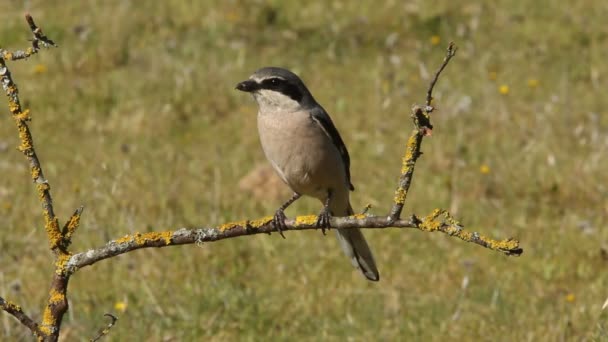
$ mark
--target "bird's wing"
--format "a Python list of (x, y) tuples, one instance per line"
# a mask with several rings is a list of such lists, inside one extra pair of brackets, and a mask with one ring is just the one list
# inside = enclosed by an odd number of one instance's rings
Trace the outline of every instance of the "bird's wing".
[(350, 190), (354, 192), (354, 187), (351, 182), (350, 173), (350, 157), (347, 149), (338, 131), (332, 121), (330, 117), (327, 113), (322, 107), (319, 106), (314, 108), (310, 112), (311, 118), (317, 123), (330, 138), (333, 143), (338, 150), (342, 158), (343, 163), (345, 168), (345, 171)]

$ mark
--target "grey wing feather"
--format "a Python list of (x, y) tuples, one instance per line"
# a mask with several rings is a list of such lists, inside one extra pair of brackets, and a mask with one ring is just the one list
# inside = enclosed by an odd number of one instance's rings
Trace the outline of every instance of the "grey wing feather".
[(347, 149), (338, 131), (332, 121), (329, 115), (325, 111), (322, 107), (318, 106), (311, 110), (311, 118), (321, 126), (321, 127), (330, 138), (338, 150), (342, 158), (350, 190), (354, 191), (355, 188), (351, 182), (350, 171), (350, 157)]

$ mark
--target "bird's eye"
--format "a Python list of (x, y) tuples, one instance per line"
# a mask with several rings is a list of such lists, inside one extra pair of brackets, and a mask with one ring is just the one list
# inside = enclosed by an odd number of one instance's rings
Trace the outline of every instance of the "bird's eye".
[(270, 79), (270, 83), (273, 85), (275, 85), (279, 84), (279, 79), (275, 78), (271, 78), (273, 79)]

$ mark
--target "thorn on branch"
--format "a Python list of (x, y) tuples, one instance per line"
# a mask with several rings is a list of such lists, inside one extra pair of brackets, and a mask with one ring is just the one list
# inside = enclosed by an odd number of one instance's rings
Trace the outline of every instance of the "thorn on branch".
[(103, 316), (109, 317), (111, 321), (110, 321), (106, 327), (99, 331), (97, 335), (93, 338), (89, 340), (92, 342), (96, 342), (98, 341), (109, 333), (111, 329), (115, 324), (118, 319), (118, 318), (113, 315), (109, 313), (107, 313)]

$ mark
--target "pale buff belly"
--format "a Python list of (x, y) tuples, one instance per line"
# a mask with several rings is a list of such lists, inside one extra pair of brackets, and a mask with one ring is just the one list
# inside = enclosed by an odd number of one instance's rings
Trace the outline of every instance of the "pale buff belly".
[(317, 198), (323, 201), (327, 196), (327, 191), (331, 190), (333, 194), (347, 192), (347, 184), (345, 171), (339, 152), (325, 132), (305, 113), (289, 113), (285, 114), (258, 114), (258, 127), (261, 144), (266, 156), (275, 170), (287, 185), (295, 192)]

